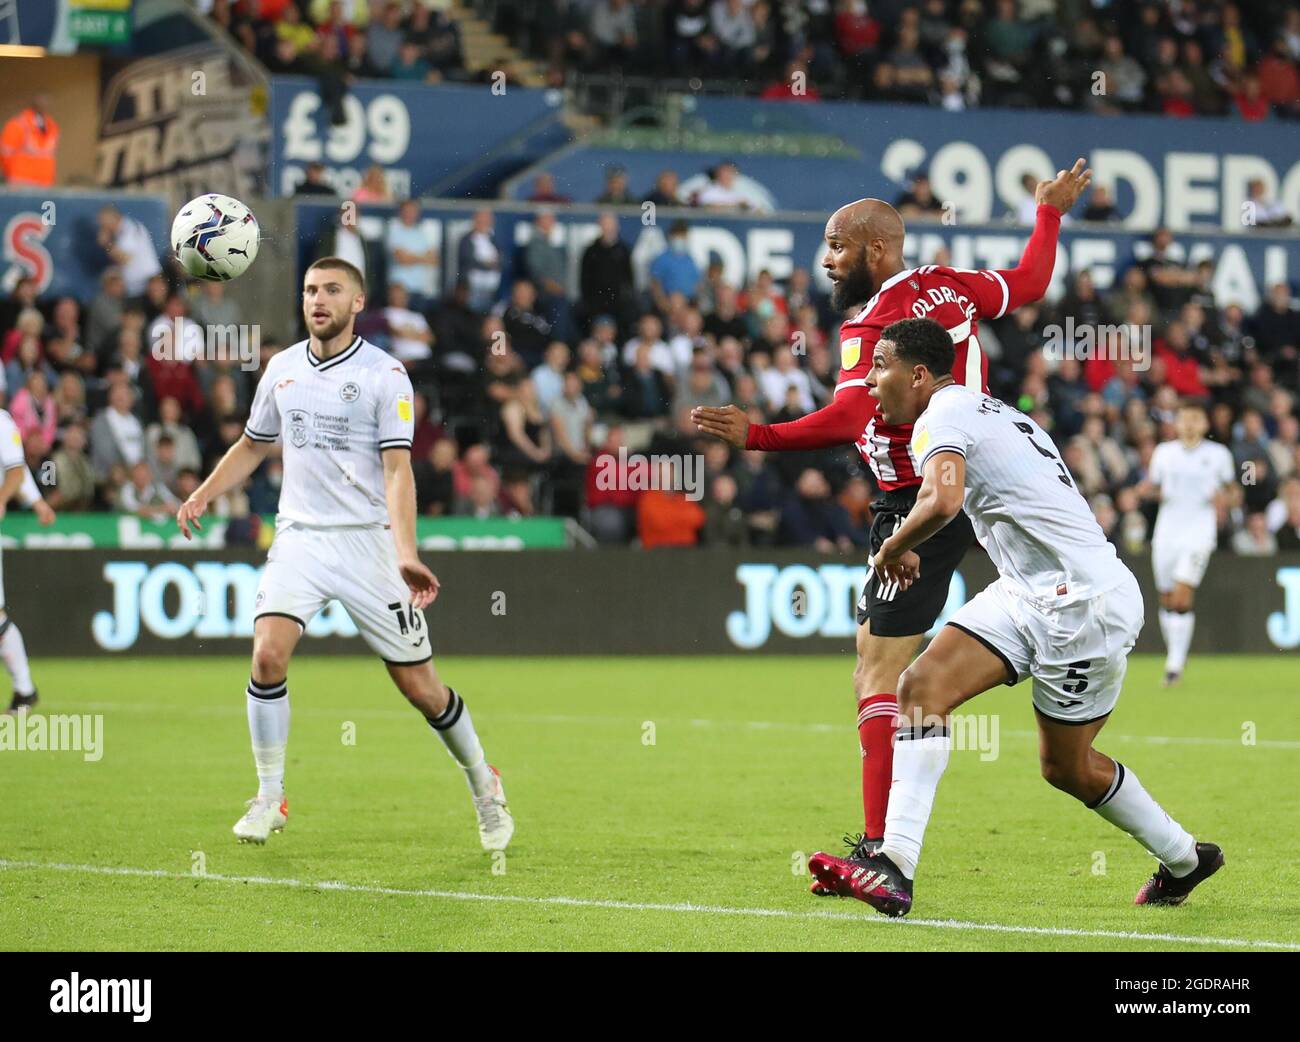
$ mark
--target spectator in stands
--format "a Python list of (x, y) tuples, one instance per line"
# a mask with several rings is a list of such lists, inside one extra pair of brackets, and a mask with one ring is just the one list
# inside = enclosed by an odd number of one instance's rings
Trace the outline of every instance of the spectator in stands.
[(589, 38), (593, 46), (592, 61), (597, 68), (623, 67), (633, 60), (637, 47), (637, 30), (636, 11), (629, 0), (596, 0), (592, 6), (588, 26)]
[(511, 286), (509, 301), (498, 304), (493, 313), (501, 318), (503, 327), (515, 352), (517, 352), (526, 368), (532, 369), (541, 363), (546, 346), (551, 341), (552, 331), (550, 323), (537, 307), (536, 291), (532, 283), (525, 279), (518, 279)]
[(585, 524), (599, 543), (626, 543), (633, 528), (635, 507), (638, 494), (631, 490), (630, 465), (625, 452), (626, 446), (623, 428), (616, 423), (608, 427), (603, 443), (588, 464), (586, 475)]
[(1139, 62), (1130, 54), (1125, 53), (1123, 38), (1117, 34), (1111, 34), (1105, 38), (1103, 45), (1103, 56), (1097, 71), (1102, 75), (1099, 84), (1102, 92), (1088, 91), (1089, 103), (1094, 110), (1103, 113), (1112, 113), (1117, 110), (1138, 111), (1144, 104), (1147, 75)]
[(530, 375), (536, 391), (536, 398), (542, 415), (549, 418), (552, 404), (564, 394), (565, 376), (571, 356), (570, 349), (563, 340), (553, 340), (546, 347), (542, 364), (535, 368)]
[(710, 10), (710, 27), (712, 35), (718, 42), (717, 62), (724, 73), (744, 75), (752, 67), (752, 50), (757, 40), (756, 28), (748, 7), (742, 0), (713, 0)]
[(146, 457), (155, 471), (160, 471), (157, 447), (161, 439), (166, 438), (172, 443), (175, 460), (175, 468), (177, 472), (188, 469), (197, 471), (202, 469), (202, 455), (193, 430), (183, 422), (183, 412), (180, 404), (176, 398), (168, 396), (158, 402), (158, 420), (148, 426), (145, 432), (145, 447)]
[(534, 181), (532, 194), (527, 198), (529, 202), (538, 203), (565, 204), (573, 202), (571, 197), (562, 194), (557, 191), (554, 176), (546, 171), (537, 175)]
[(432, 306), (438, 294), (440, 256), (431, 236), (420, 220), (420, 202), (414, 199), (407, 199), (400, 204), (397, 218), (388, 223), (385, 238), (388, 282), (400, 284), (406, 289), (411, 307), (417, 311), (424, 312)]
[[(653, 342), (639, 336), (630, 344), (635, 344), (632, 364), (625, 371), (620, 399), (620, 409), (625, 418), (652, 420), (661, 419), (669, 414), (671, 404), (672, 383), (664, 371), (653, 363)], [(658, 321), (654, 316), (646, 316), (647, 320)]]
[(130, 468), (144, 457), (144, 431), (139, 419), (132, 412), (132, 390), (126, 383), (117, 383), (109, 391), (108, 406), (96, 416), (90, 431), (91, 461), (99, 480), (106, 480), (114, 466)]
[(738, 169), (735, 163), (727, 161), (719, 164), (710, 172), (710, 181), (694, 195), (693, 204), (702, 208), (719, 211), (736, 210), (745, 210), (750, 208), (750, 201), (744, 192), (737, 185)]
[(605, 169), (605, 185), (601, 194), (597, 197), (596, 202), (600, 204), (615, 205), (631, 205), (640, 201), (633, 197), (629, 189), (627, 173), (623, 166), (611, 165)]
[(567, 258), (563, 246), (563, 230), (559, 228), (554, 211), (544, 209), (537, 212), (529, 240), (523, 251), (523, 269), (525, 276), (536, 286), (538, 306), (558, 335), (565, 338), (569, 336), (569, 310), (566, 296)]
[(470, 307), (477, 312), (482, 313), (490, 309), (497, 296), (501, 286), (501, 256), (493, 232), (494, 219), (492, 211), (486, 208), (475, 211), (471, 230), (460, 240), (457, 259), (460, 279), (467, 284), (469, 292), (468, 302)]
[(62, 429), (60, 445), (52, 455), (54, 486), (45, 492), (45, 498), (54, 509), (63, 512), (89, 511), (94, 505), (96, 485), (94, 469), (85, 453), (87, 433), (84, 424), (76, 423)]
[(635, 292), (630, 247), (620, 239), (618, 219), (613, 213), (601, 213), (598, 219), (600, 234), (586, 249), (582, 255), (580, 269), (580, 288), (581, 304), (584, 315), (590, 318), (600, 315), (612, 315), (620, 328), (626, 328), (632, 324)]
[(944, 211), (943, 203), (934, 196), (928, 174), (923, 170), (917, 170), (911, 175), (907, 191), (898, 197), (894, 206), (904, 218), (941, 216)]
[(707, 519), (704, 509), (681, 490), (682, 476), (678, 474), (676, 465), (670, 460), (663, 460), (652, 484), (658, 486), (642, 492), (637, 502), (637, 517), (638, 535), (643, 548), (695, 546), (698, 542), (701, 530)]
[(50, 451), (55, 443), (57, 430), (57, 411), (46, 374), (42, 369), (37, 368), (28, 372), (25, 384), (13, 394), (8, 409), (17, 428), (24, 441), (32, 435), (39, 435), (43, 447), (41, 451), (42, 455)]
[(1278, 551), (1278, 542), (1274, 534), (1270, 531), (1266, 514), (1262, 512), (1255, 512), (1247, 515), (1243, 527), (1234, 533), (1231, 543), (1233, 552), (1240, 556), (1257, 557), (1274, 556)]
[(689, 226), (683, 221), (674, 221), (668, 232), (668, 249), (653, 260), (649, 269), (651, 293), (657, 308), (662, 312), (668, 311), (671, 294), (679, 293), (692, 301), (698, 293), (701, 277), (699, 268), (689, 250)]
[[(8, 186), (16, 189), (49, 187), (56, 183), (57, 152), (60, 132), (59, 125), (49, 113), (50, 100), (47, 94), (36, 94), (27, 107), (10, 118), (0, 132), (0, 172)], [(15, 26), (17, 16), (14, 12)]]
[(204, 281), (199, 284), (197, 294), (189, 304), (190, 316), (197, 325), (206, 329), (214, 327), (232, 329), (243, 325), (243, 311), (238, 301), (228, 296), (225, 283), (210, 281)]
[(400, 45), (397, 58), (391, 67), (391, 77), (396, 80), (423, 83), (429, 80), (433, 70), (417, 42), (407, 37)]
[(421, 312), (411, 307), (407, 287), (400, 282), (391, 282), (388, 289), (387, 304), (383, 312), (384, 323), (388, 339), (388, 349), (412, 374), (425, 372), (432, 357), (433, 334), (427, 319)]
[(325, 165), (317, 160), (307, 163), (304, 173), (304, 177), (295, 189), (295, 195), (304, 196), (334, 196), (338, 194), (336, 190), (327, 180), (327, 171)]
[(590, 446), (593, 421), (593, 409), (585, 396), (582, 379), (575, 370), (564, 373), (562, 392), (553, 402), (550, 409), (551, 437), (555, 452), (553, 467), (553, 511), (563, 516), (577, 517), (580, 511), (585, 472), (591, 458)]
[(673, 68), (680, 73), (690, 69), (711, 67), (719, 51), (719, 44), (711, 29), (707, 0), (675, 0), (669, 11), (670, 27), (670, 55)]
[(110, 262), (122, 271), (127, 296), (134, 297), (142, 295), (150, 278), (161, 273), (162, 269), (151, 235), (140, 222), (123, 214), (116, 206), (108, 205), (99, 210), (97, 240)]
[(372, 164), (365, 172), (360, 183), (352, 194), (352, 200), (357, 203), (383, 203), (390, 202), (392, 198), (385, 179), (383, 168), (377, 164)]
[(799, 474), (794, 495), (790, 497), (781, 513), (781, 540), (786, 545), (808, 547), (822, 553), (851, 553), (857, 545), (865, 545), (865, 534), (857, 530), (850, 524), (847, 511), (831, 497), (831, 488), (825, 476), (820, 470), (808, 467)]
[(1119, 220), (1120, 216), (1107, 188), (1098, 184), (1092, 191), (1082, 216), (1082, 220), (1092, 222), (1114, 222)]
[(101, 272), (99, 293), (92, 299), (86, 313), (84, 342), (87, 349), (101, 358), (105, 355), (118, 328), (121, 324), (125, 298), (125, 285), (120, 268), (110, 267)]
[(1265, 184), (1261, 179), (1255, 178), (1248, 183), (1249, 206), (1245, 211), (1243, 223), (1247, 226), (1269, 228), (1289, 226), (1293, 223), (1292, 217), (1278, 201), (1269, 198)]
[(638, 321), (636, 335), (625, 344), (621, 356), (622, 365), (626, 369), (636, 367), (638, 356), (644, 350), (652, 367), (664, 375), (670, 385), (675, 378), (677, 370), (677, 361), (669, 345), (662, 337), (663, 327), (659, 316), (652, 312), (645, 312)]
[(677, 172), (671, 169), (663, 169), (657, 176), (653, 187), (646, 197), (646, 201), (652, 202), (656, 205), (673, 206), (681, 204), (678, 196), (679, 180)]
[(418, 508), (420, 514), (428, 516), (444, 516), (452, 514), (455, 504), (453, 472), (457, 457), (456, 443), (452, 438), (444, 437), (434, 442), (425, 455), (416, 461), (413, 467)]
[(367, 30), (369, 56), (371, 64), (385, 75), (389, 75), (397, 60), (399, 51), (404, 38), (402, 26), (402, 5), (395, 0), (391, 0), (383, 8), (380, 17), (371, 21)]

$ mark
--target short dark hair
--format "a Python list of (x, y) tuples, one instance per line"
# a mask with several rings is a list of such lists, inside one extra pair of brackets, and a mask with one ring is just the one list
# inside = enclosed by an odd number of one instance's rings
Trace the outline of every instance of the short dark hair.
[(955, 350), (951, 336), (945, 328), (934, 320), (912, 318), (895, 322), (885, 328), (880, 335), (880, 340), (889, 340), (894, 344), (895, 352), (899, 359), (910, 363), (924, 365), (936, 377), (950, 375), (955, 362)]
[(362, 293), (366, 292), (365, 276), (357, 266), (342, 258), (334, 256), (327, 256), (316, 260), (308, 266), (307, 272), (317, 269), (341, 270), (347, 273)]

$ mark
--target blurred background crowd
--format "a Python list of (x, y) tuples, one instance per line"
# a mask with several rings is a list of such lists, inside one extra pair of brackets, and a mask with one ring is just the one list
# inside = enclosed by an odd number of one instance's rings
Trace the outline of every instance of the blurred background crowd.
[[(455, 244), (460, 280), (445, 298), (429, 292), (441, 258), (421, 227), (419, 201), (406, 201), (380, 241), (364, 242), (344, 225), (322, 236), (318, 253), (349, 255), (367, 267), (370, 296), (357, 330), (405, 364), (418, 391), (414, 457), (420, 510), (427, 515), (573, 517), (601, 541), (655, 545), (750, 544), (848, 548), (863, 542), (875, 489), (853, 449), (765, 455), (698, 439), (688, 419), (691, 406), (737, 403), (758, 423), (791, 420), (828, 402), (839, 370), (838, 317), (804, 268), (779, 282), (763, 271), (745, 286), (727, 283), (720, 262), (701, 269), (689, 249), (690, 225), (678, 219), (667, 227), (667, 244), (640, 285), (613, 212), (600, 216), (601, 235), (582, 252), (578, 294), (563, 292), (564, 257), (554, 212), (540, 208), (524, 247), (497, 241), (491, 209), (476, 212), (471, 229)], [(1230, 447), (1239, 466), (1242, 494), (1220, 512), (1223, 543), (1245, 554), (1300, 547), (1299, 313), (1287, 284), (1278, 283), (1254, 312), (1215, 297), (1208, 264), (1186, 265), (1174, 235), (1159, 229), (1146, 252), (1101, 293), (1087, 270), (1077, 273), (1057, 303), (1028, 306), (979, 328), (994, 393), (1033, 415), (1052, 435), (1099, 519), (1114, 541), (1135, 549), (1148, 541), (1156, 504), (1139, 493), (1154, 445), (1173, 436), (1172, 420), (1180, 399), (1200, 399), (1210, 411), (1211, 437)], [(4, 393), (34, 471), (53, 462), (52, 504), (63, 510), (112, 509), (164, 518), (240, 434), (259, 372), (197, 357), (205, 327), (254, 323), (218, 282), (183, 287), (170, 280), (148, 235), (110, 207), (100, 215), (105, 270), (95, 298), (41, 300), (25, 279), (0, 303)], [(281, 466), (273, 457), (220, 512), (239, 520), (228, 537), (256, 536), (256, 515), (275, 513)], [(646, 485), (658, 484), (629, 453), (703, 458), (701, 496)], [(1061, 348), (1061, 330), (1100, 328), (1108, 360)], [(261, 343), (261, 364), (286, 345)]]
[[(477, 0), (470, 6), (544, 68), (545, 81), (558, 87), (576, 76), (683, 77), (696, 89), (781, 99), (852, 98), (937, 105), (953, 110), (982, 105), (1086, 110), (1104, 114), (1229, 115), (1246, 120), (1300, 117), (1300, 6), (1275, 0), (1234, 3), (1215, 0)], [(200, 0), (199, 6), (274, 71), (314, 74), (337, 86), (349, 77), (383, 77), (430, 82), (469, 80), (457, 25), (440, 0)]]

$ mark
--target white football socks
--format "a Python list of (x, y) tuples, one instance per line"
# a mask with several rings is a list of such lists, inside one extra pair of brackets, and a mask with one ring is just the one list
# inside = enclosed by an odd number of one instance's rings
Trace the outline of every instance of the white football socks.
[(3, 631), (0, 635), (0, 656), (12, 678), (14, 694), (31, 695), (34, 689), (24, 640), (16, 624), (7, 616), (2, 624)]
[(1186, 664), (1195, 625), (1195, 613), (1189, 612), (1161, 611), (1161, 627), (1167, 646), (1166, 672), (1170, 673), (1181, 674)]
[(899, 728), (894, 750), (892, 782), (889, 796), (884, 840), (881, 849), (908, 878), (914, 878), (924, 835), (939, 782), (947, 765), (951, 747), (951, 739), (945, 727), (932, 726), (923, 728)]
[(1185, 876), (1197, 867), (1198, 859), (1194, 838), (1167, 814), (1164, 810), (1145, 790), (1135, 774), (1115, 760), (1115, 775), (1110, 787), (1100, 800), (1088, 806), (1106, 820), (1131, 835), (1177, 877)]
[(486, 796), (494, 790), (494, 780), (468, 710), (464, 702), (453, 689), (448, 688), (449, 700), (444, 712), (434, 718), (428, 718), (428, 722), (442, 740), (450, 755), (464, 771), (472, 794), (476, 797)]
[(247, 710), (252, 749), (259, 781), (258, 797), (283, 797), (286, 750), (290, 719), (290, 708), (286, 681), (268, 685), (259, 684), (251, 678), (247, 690)]

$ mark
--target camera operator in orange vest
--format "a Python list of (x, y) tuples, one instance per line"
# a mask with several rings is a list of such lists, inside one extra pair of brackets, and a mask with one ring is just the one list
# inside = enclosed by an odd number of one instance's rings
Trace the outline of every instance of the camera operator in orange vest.
[(36, 95), (28, 107), (11, 118), (5, 125), (0, 140), (0, 165), (6, 182), (12, 186), (49, 186), (55, 183), (56, 155), (59, 133), (59, 126), (48, 113), (49, 98), (45, 95)]

